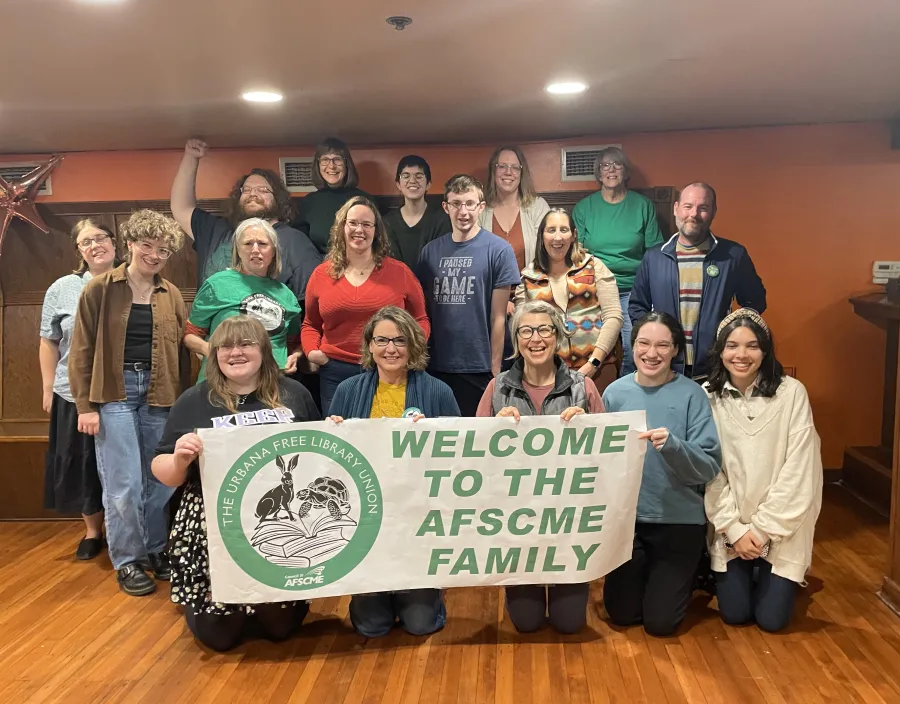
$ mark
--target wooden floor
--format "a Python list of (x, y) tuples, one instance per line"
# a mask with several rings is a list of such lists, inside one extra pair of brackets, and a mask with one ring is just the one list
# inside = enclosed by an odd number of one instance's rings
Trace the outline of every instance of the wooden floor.
[(119, 593), (107, 559), (78, 564), (71, 556), (81, 532), (77, 523), (0, 523), (0, 701), (4, 704), (48, 702), (192, 702), (300, 702), (333, 703), (424, 702), (571, 703), (588, 702), (900, 702), (900, 620), (875, 597), (886, 552), (887, 524), (837, 488), (829, 486), (819, 528), (812, 576), (789, 633), (769, 636), (753, 627), (728, 628), (719, 622), (714, 601), (698, 594), (679, 636), (666, 639), (647, 637), (640, 628), (614, 629), (605, 622), (597, 584), (589, 608), (589, 629), (576, 637), (560, 637), (549, 631), (530, 636), (517, 636), (504, 614), (499, 589), (458, 589), (447, 593), (448, 621), (444, 631), (424, 639), (395, 632), (383, 639), (367, 640), (353, 633), (347, 618), (347, 599), (316, 600), (302, 633), (284, 645), (252, 640), (229, 655), (214, 654), (196, 645), (164, 588), (151, 597), (131, 598)]

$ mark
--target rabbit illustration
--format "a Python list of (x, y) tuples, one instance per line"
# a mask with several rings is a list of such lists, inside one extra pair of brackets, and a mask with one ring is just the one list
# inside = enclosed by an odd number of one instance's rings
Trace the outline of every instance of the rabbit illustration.
[(258, 502), (255, 515), (262, 521), (267, 520), (276, 520), (278, 511), (282, 509), (286, 511), (291, 522), (296, 520), (290, 509), (289, 504), (293, 497), (293, 481), (291, 473), (297, 466), (299, 459), (299, 454), (293, 457), (286, 465), (282, 456), (276, 456), (276, 463), (281, 471), (281, 484), (265, 493)]

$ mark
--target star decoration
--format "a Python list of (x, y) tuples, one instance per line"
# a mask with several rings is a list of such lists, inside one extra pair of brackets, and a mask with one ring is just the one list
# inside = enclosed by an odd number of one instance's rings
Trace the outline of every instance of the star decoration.
[(0, 253), (2, 253), (2, 245), (3, 239), (12, 220), (17, 217), (29, 223), (45, 233), (49, 233), (49, 228), (38, 213), (34, 204), (34, 200), (40, 187), (52, 171), (57, 167), (64, 157), (60, 155), (52, 157), (47, 163), (37, 167), (20, 178), (9, 181), (0, 176), (0, 240)]

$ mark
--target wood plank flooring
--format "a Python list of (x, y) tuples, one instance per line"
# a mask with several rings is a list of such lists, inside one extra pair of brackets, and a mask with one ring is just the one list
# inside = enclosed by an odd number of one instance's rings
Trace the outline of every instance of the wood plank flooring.
[(203, 704), (313, 702), (320, 704), (436, 703), (487, 704), (647, 702), (651, 703), (900, 703), (900, 619), (875, 597), (886, 556), (887, 523), (837, 487), (828, 486), (819, 526), (812, 574), (789, 632), (776, 636), (752, 627), (727, 627), (718, 619), (714, 599), (696, 594), (686, 624), (675, 638), (658, 639), (646, 636), (640, 628), (615, 629), (605, 621), (599, 584), (593, 586), (587, 631), (564, 638), (550, 631), (524, 636), (516, 634), (504, 612), (499, 589), (460, 589), (447, 592), (448, 623), (443, 631), (425, 639), (396, 631), (383, 639), (367, 640), (353, 633), (347, 617), (347, 597), (316, 600), (301, 634), (284, 644), (251, 641), (225, 656), (207, 651), (195, 644), (165, 586), (151, 597), (129, 598), (118, 590), (105, 555), (95, 562), (79, 563), (71, 556), (81, 533), (80, 524), (69, 522), (0, 523), (0, 702), (6, 704), (136, 702)]

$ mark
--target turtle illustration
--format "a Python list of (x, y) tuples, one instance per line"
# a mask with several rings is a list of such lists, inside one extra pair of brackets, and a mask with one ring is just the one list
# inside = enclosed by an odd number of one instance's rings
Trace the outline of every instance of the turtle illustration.
[(298, 516), (302, 518), (309, 514), (311, 508), (327, 508), (331, 516), (336, 520), (350, 512), (349, 495), (347, 487), (341, 480), (327, 477), (318, 477), (310, 483), (307, 488), (299, 490), (296, 497), (302, 502), (298, 511)]

